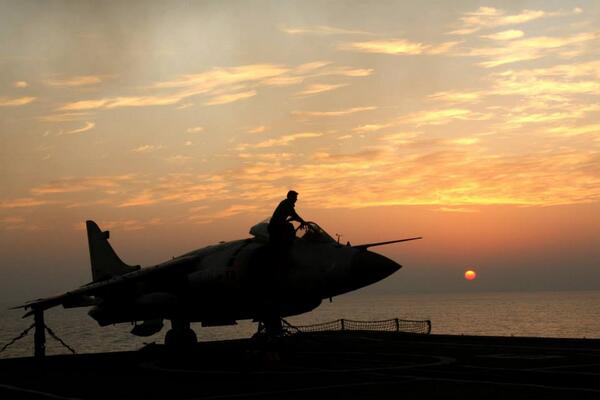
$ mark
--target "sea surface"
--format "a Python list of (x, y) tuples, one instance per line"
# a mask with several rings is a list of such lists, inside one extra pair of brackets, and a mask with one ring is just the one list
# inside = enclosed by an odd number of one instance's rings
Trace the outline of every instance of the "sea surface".
[[(499, 292), (477, 293), (397, 294), (376, 295), (361, 293), (354, 293), (334, 298), (332, 303), (326, 300), (315, 311), (286, 319), (292, 325), (305, 325), (330, 321), (342, 318), (356, 320), (381, 320), (395, 318), (417, 320), (431, 320), (433, 334), (444, 334), (590, 338), (600, 338), (600, 291), (559, 291), (555, 292)], [(129, 334), (132, 327), (129, 323), (100, 328), (87, 314), (88, 308), (64, 310), (60, 307), (45, 312), (46, 323), (58, 336), (79, 353), (120, 351), (140, 349), (145, 343), (162, 343), (169, 324), (166, 320), (162, 331), (152, 337), (140, 338)], [(236, 326), (202, 328), (199, 323), (192, 325), (200, 341), (209, 341), (249, 337), (256, 332), (257, 324), (249, 321), (242, 321)], [(9, 305), (0, 305), (0, 349), (32, 324), (32, 318), (22, 319), (23, 310), (8, 310)], [(0, 354), (0, 358), (29, 356), (33, 354), (33, 329), (27, 335)], [(47, 354), (65, 354), (69, 351), (47, 334)]]

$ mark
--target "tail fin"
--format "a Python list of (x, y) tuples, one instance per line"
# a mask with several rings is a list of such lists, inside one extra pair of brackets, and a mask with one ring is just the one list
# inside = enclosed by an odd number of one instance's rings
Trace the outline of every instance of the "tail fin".
[(111, 246), (108, 241), (109, 235), (109, 231), (101, 231), (97, 224), (89, 219), (86, 223), (90, 256), (93, 282), (109, 279), (115, 276), (122, 275), (139, 269), (141, 266), (131, 266), (124, 263), (117, 255)]

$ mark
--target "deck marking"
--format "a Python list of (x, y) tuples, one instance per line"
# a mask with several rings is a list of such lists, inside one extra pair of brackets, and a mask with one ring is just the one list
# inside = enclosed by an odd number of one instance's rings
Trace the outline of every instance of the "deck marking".
[[(272, 395), (291, 393), (297, 393), (313, 391), (354, 387), (369, 386), (385, 384), (397, 384), (403, 382), (393, 381), (372, 381), (368, 382), (354, 383), (347, 384), (329, 385), (315, 386), (291, 389), (255, 392), (247, 393), (248, 392), (225, 395), (219, 395), (202, 397), (203, 400), (210, 399), (242, 398), (259, 396)], [(200, 398), (190, 398), (189, 400), (195, 400)]]
[[(322, 373), (333, 373), (370, 372), (399, 370), (415, 368), (421, 368), (446, 365), (456, 362), (455, 358), (450, 357), (426, 355), (417, 354), (416, 356), (425, 357), (438, 361), (407, 364), (401, 365), (393, 365), (381, 367), (361, 368), (320, 368), (304, 367), (300, 365), (295, 366), (299, 370), (291, 371), (279, 371), (275, 370), (255, 371), (249, 371), (237, 370), (233, 371), (221, 370), (212, 370), (192, 369), (170, 368), (161, 367), (152, 362), (147, 362), (138, 364), (141, 368), (158, 371), (181, 373), (235, 375), (243, 373), (257, 375), (284, 375)], [(407, 355), (403, 353), (395, 353), (391, 355), (399, 356)], [(349, 353), (337, 352), (334, 354), (357, 354), (352, 352)], [(320, 353), (324, 355), (330, 353)], [(359, 353), (363, 355), (369, 353)]]
[(45, 397), (53, 399), (66, 400), (81, 400), (83, 399), (62, 396), (50, 393), (35, 390), (31, 389), (23, 388), (11, 385), (4, 384), (0, 384), (0, 388), (20, 392), (34, 394)]
[(569, 365), (569, 364), (554, 366), (544, 367), (524, 368), (518, 369), (502, 367), (481, 366), (465, 364), (461, 366), (465, 368), (478, 369), (494, 370), (503, 371), (508, 371), (531, 372), (545, 374), (579, 375), (592, 376), (596, 376), (600, 375), (600, 373), (593, 372), (573, 371), (567, 371), (569, 370), (561, 371), (562, 370), (554, 371), (549, 371), (553, 369), (576, 367), (595, 366), (600, 366), (600, 364), (591, 364)]
[(399, 375), (398, 378), (410, 377), (425, 381), (429, 380), (434, 381), (442, 381), (466, 383), (474, 383), (490, 385), (511, 386), (516, 386), (537, 388), (550, 390), (567, 391), (580, 391), (596, 393), (600, 393), (600, 389), (576, 387), (569, 387), (551, 386), (539, 384), (494, 381), (470, 379), (450, 378), (439, 378), (414, 375)]
[[(569, 364), (553, 366), (531, 368), (530, 370), (543, 372), (546, 370), (558, 369), (563, 368), (567, 369), (568, 368), (593, 367), (596, 367), (600, 366), (600, 363), (588, 363), (586, 364)], [(600, 373), (588, 372), (581, 372), (582, 374), (591, 375), (599, 375)], [(578, 372), (560, 371), (556, 371), (559, 372), (576, 373)]]

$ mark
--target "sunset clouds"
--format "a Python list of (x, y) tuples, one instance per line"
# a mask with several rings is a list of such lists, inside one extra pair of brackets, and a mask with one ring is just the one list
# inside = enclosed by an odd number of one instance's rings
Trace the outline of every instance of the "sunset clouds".
[[(465, 35), (473, 33), (485, 28), (487, 29), (522, 24), (542, 18), (547, 18), (561, 14), (557, 12), (550, 12), (542, 10), (531, 10), (525, 9), (513, 14), (510, 14), (503, 10), (492, 7), (481, 6), (477, 10), (473, 11), (465, 12), (460, 19), (462, 23), (462, 27), (449, 33), (451, 34), (460, 35)], [(572, 13), (577, 13), (581, 12), (580, 8), (575, 8)]]
[(377, 40), (349, 43), (341, 46), (342, 49), (346, 50), (370, 53), (374, 53), (394, 55), (410, 55), (433, 54), (441, 54), (450, 51), (459, 42), (447, 42), (436, 45), (414, 42), (404, 39), (391, 39), (387, 40)]
[[(260, 219), (270, 214), (272, 206), (290, 187), (301, 191), (303, 206), (316, 209), (397, 206), (420, 206), (447, 213), (471, 212), (484, 205), (528, 206), (575, 205), (600, 201), (600, 72), (598, 5), (587, 2), (563, 8), (523, 2), (505, 5), (435, 4), (442, 10), (423, 20), (428, 4), (402, 2), (371, 7), (367, 16), (350, 7), (347, 16), (334, 11), (336, 5), (327, 3), (318, 14), (302, 3), (294, 13), (283, 13), (276, 19), (245, 20), (245, 12), (221, 14), (214, 24), (194, 24), (178, 11), (135, 22), (137, 30), (111, 30), (111, 40), (95, 15), (84, 14), (86, 35), (76, 37), (104, 55), (84, 58), (82, 48), (54, 49), (59, 58), (33, 63), (26, 47), (4, 60), (8, 73), (0, 92), (4, 189), (0, 199), (0, 230), (22, 230), (33, 212), (40, 214), (39, 230), (57, 215), (69, 220), (71, 228), (90, 214), (100, 213), (107, 223), (126, 230), (142, 229), (153, 224), (207, 224), (248, 215)], [(76, 31), (57, 24), (58, 43), (69, 43)], [(36, 41), (27, 45), (51, 58)], [(104, 5), (107, 15), (116, 15), (112, 5)]]
[(332, 77), (354, 78), (365, 77), (371, 74), (372, 70), (333, 65), (328, 62), (310, 62), (293, 67), (271, 64), (256, 64), (225, 68), (216, 68), (198, 73), (182, 75), (174, 79), (155, 83), (145, 90), (157, 93), (152, 95), (122, 95), (114, 97), (73, 101), (62, 105), (58, 110), (65, 112), (132, 107), (164, 106), (176, 104), (185, 99), (200, 96), (207, 97), (203, 104), (207, 106), (223, 105), (254, 97), (258, 94), (258, 88), (275, 87), (301, 86), (305, 82), (309, 82), (300, 90), (295, 93), (299, 96), (309, 96), (333, 90), (348, 85), (348, 83), (310, 83), (311, 80)]
[(32, 102), (37, 98), (33, 97), (26, 97), (12, 98), (0, 97), (0, 107), (16, 107), (26, 105)]

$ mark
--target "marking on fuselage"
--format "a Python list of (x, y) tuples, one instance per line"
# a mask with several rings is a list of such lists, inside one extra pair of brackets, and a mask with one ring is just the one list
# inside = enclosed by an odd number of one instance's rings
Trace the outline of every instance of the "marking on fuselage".
[(227, 263), (227, 267), (235, 267), (239, 266), (235, 262), (240, 252), (251, 243), (252, 243), (252, 239), (246, 239), (244, 243), (235, 250), (229, 259)]

